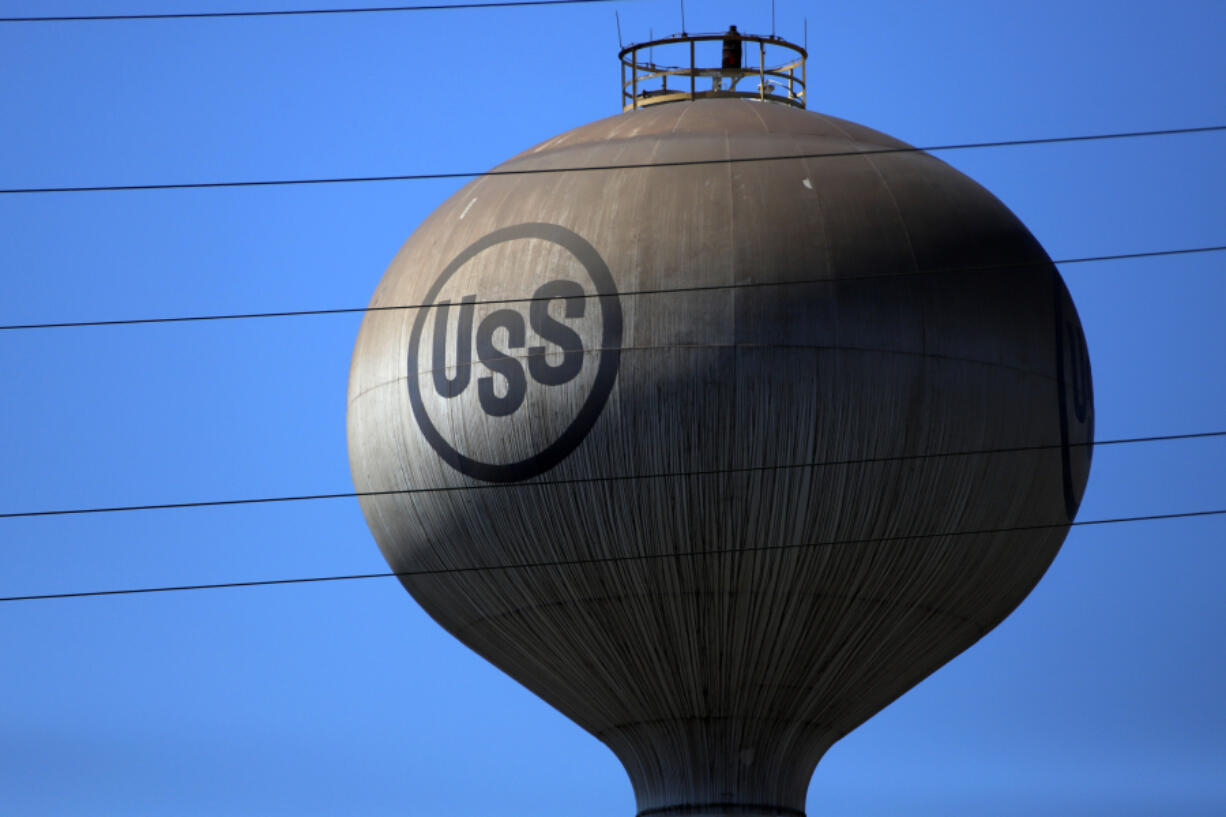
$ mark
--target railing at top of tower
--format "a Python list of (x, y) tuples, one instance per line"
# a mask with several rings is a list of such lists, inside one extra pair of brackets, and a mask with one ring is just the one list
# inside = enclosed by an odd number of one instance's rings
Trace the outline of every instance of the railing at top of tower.
[[(737, 98), (784, 103), (801, 108), (806, 108), (805, 48), (777, 37), (742, 34), (733, 26), (728, 32), (715, 34), (681, 34), (627, 46), (618, 53), (622, 69), (622, 109), (628, 111), (658, 104), (709, 98)], [(688, 45), (688, 63), (674, 58), (675, 65), (656, 63), (653, 51), (658, 47), (674, 57), (684, 55), (683, 45)], [(698, 44), (722, 43), (722, 51), (718, 59), (707, 60), (710, 47), (699, 49)], [(738, 90), (738, 83), (746, 79), (758, 81), (754, 90)], [(710, 79), (710, 88), (699, 88), (699, 81)], [(676, 78), (673, 88), (669, 88), (669, 78)], [(758, 57), (755, 66), (752, 53), (755, 49)], [(749, 60), (743, 59), (748, 49)]]

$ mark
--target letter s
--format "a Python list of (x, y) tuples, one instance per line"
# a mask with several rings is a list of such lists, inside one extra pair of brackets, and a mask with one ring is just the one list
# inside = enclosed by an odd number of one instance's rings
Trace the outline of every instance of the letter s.
[(586, 303), (582, 286), (576, 282), (568, 280), (555, 280), (544, 284), (535, 291), (530, 307), (530, 322), (533, 330), (546, 341), (563, 348), (563, 360), (556, 365), (550, 365), (545, 357), (546, 346), (534, 346), (529, 349), (528, 368), (532, 378), (543, 385), (554, 386), (568, 382), (578, 376), (583, 364), (583, 346), (581, 338), (575, 331), (553, 318), (549, 313), (549, 302), (554, 299), (564, 299), (564, 317), (569, 318), (583, 318)]
[[(521, 363), (509, 355), (509, 350), (524, 348), (526, 331), (523, 317), (516, 311), (509, 309), (501, 309), (490, 313), (479, 325), (476, 332), (476, 348), (479, 359), (490, 371), (500, 375), (508, 381), (505, 396), (499, 397), (495, 393), (493, 376), (484, 376), (478, 379), (478, 394), (480, 405), (486, 414), (496, 417), (510, 415), (520, 407), (526, 395), (526, 379)], [(501, 351), (493, 345), (493, 333), (500, 328), (506, 329), (508, 337), (508, 352)]]

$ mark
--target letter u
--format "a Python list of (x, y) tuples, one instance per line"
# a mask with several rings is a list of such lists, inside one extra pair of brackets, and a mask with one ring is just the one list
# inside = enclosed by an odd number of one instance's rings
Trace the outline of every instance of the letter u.
[(456, 397), (466, 389), (471, 379), (472, 357), (472, 333), (476, 295), (469, 295), (462, 299), (457, 329), (454, 362), (455, 374), (448, 378), (446, 354), (447, 333), (450, 301), (437, 302), (436, 309), (432, 363), (432, 372), (435, 389), (440, 396), (446, 398)]

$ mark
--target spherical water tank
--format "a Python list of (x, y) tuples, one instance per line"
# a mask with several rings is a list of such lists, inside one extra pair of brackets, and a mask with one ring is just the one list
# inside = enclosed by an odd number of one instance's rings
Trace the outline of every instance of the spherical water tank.
[(1056, 268), (1026, 228), (992, 194), (936, 158), (861, 125), (771, 102), (712, 99), (653, 106), (579, 127), (522, 153), (454, 194), (411, 235), (378, 286), (370, 306), (428, 305), (368, 313), (356, 343), (349, 389), (349, 439), (354, 479), (369, 527), (408, 591), (443, 627), (610, 746), (628, 771), (641, 815), (800, 815), (813, 769), (830, 745), (992, 629), (1029, 593), (1056, 555), (1087, 480), (1093, 417), (1088, 360), (1079, 319)]

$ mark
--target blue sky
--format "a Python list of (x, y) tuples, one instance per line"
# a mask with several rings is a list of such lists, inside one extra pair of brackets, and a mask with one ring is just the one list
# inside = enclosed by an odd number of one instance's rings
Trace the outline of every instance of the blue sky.
[[(29, 815), (400, 814), (458, 817), (634, 814), (630, 785), (610, 751), (440, 630), (392, 580), (0, 604), (0, 813)], [(581, 7), (190, 21), (0, 25), (0, 188), (372, 175), (484, 169), (554, 134), (618, 111), (615, 7), (627, 41), (681, 28), (675, 4), (643, 1)], [(1075, 529), (1039, 588), (1000, 628), (837, 745), (820, 764), (809, 794), (810, 815), (1218, 815), (1226, 811), (1224, 520), (1210, 518)], [(346, 376), (359, 315), (1, 333), (0, 512), (351, 491), (344, 430)], [(777, 32), (799, 38), (808, 17), (810, 106), (921, 145), (1226, 124), (1226, 6), (1219, 2), (880, 2), (804, 4), (779, 0)], [(362, 306), (402, 241), (462, 180), (262, 188), (0, 196), (0, 324)], [(385, 569), (354, 499), (0, 521), (0, 595), (366, 572)], [(1226, 244), (1226, 135), (1216, 134), (942, 153), (1012, 207), (1056, 259)], [(1099, 439), (1226, 429), (1225, 253), (1068, 266), (1063, 272), (1083, 318), (1093, 361)], [(1225, 439), (1100, 448), (1080, 519), (1226, 508)], [(769, 4), (687, 3), (689, 30), (769, 31)], [(2, 0), (3, 15), (97, 12), (97, 3)], [(182, 10), (186, 5), (131, 0), (106, 12)], [(292, 7), (254, 0), (244, 5), (192, 4), (191, 10)]]

